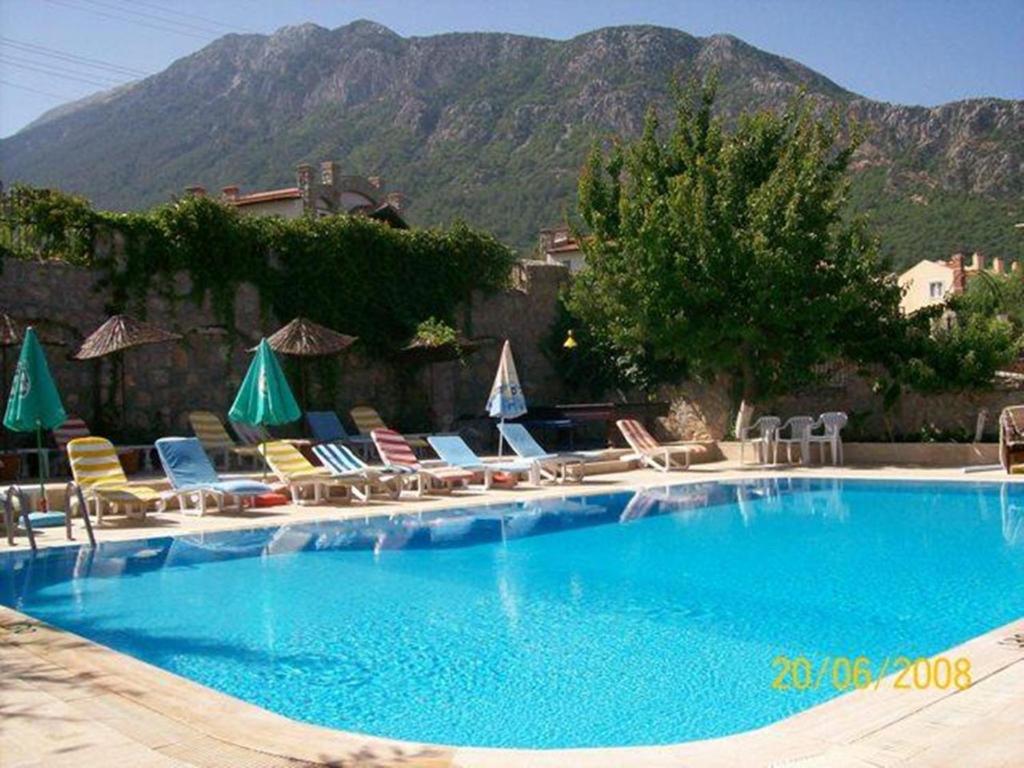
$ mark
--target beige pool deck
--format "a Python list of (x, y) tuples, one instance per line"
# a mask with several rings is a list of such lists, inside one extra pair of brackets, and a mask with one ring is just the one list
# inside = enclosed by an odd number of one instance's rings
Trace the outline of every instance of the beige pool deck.
[[(942, 653), (971, 659), (973, 684), (961, 692), (955, 689), (895, 690), (890, 676), (877, 687), (846, 694), (761, 729), (722, 738), (658, 747), (542, 751), (483, 749), (391, 741), (299, 723), (208, 688), (0, 606), (0, 767), (35, 768), (62, 766), (252, 768), (317, 765), (360, 766), (613, 768), (638, 767), (721, 768), (734, 766), (804, 768), (886, 768), (890, 766), (969, 768), (1024, 767), (1024, 617)], [(751, 469), (724, 460), (668, 475), (642, 470), (596, 475), (577, 485), (457, 494), (451, 497), (349, 506), (283, 507), (248, 513), (186, 517), (177, 512), (153, 513), (145, 522), (109, 517), (96, 534), (101, 542), (390, 513), (397, 508), (406, 513), (456, 506), (652, 486), (689, 481), (784, 475), (968, 480), (1005, 480), (1003, 473), (900, 467), (801, 468), (784, 471)], [(38, 536), (39, 547), (66, 545), (63, 529), (49, 529)], [(76, 526), (76, 541), (84, 541), (84, 531)], [(787, 694), (766, 690), (765, 696)]]

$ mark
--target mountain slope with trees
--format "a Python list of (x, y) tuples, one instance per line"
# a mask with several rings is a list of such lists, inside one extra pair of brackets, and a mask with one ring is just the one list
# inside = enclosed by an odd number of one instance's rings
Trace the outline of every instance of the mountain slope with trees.
[(886, 252), (900, 264), (972, 249), (1009, 257), (1023, 256), (1024, 240), (1011, 226), (1024, 218), (1024, 102), (981, 98), (931, 108), (890, 105), (861, 98), (801, 64), (760, 50), (728, 35), (698, 38), (677, 30), (638, 25), (601, 29), (564, 41), (494, 33), (473, 33), (404, 38), (373, 22), (357, 22), (331, 31), (312, 24), (285, 28), (272, 35), (228, 35), (143, 81), (55, 110), (0, 144), (0, 175), (6, 185), (18, 180), (84, 194), (101, 207), (136, 210), (165, 200), (196, 183), (215, 189), (234, 183), (251, 190), (291, 184), (296, 164), (337, 158), (349, 172), (380, 176), (410, 197), (409, 219), (420, 226), (465, 219), (525, 251), (534, 246), (538, 228), (560, 222), (575, 211), (575, 182), (594, 137), (639, 135), (648, 103), (671, 114), (673, 79), (701, 78), (715, 71), (719, 84), (716, 111), (729, 121), (742, 110), (780, 109), (802, 90), (818, 105), (863, 123), (869, 132), (852, 163), (854, 209), (871, 215)]

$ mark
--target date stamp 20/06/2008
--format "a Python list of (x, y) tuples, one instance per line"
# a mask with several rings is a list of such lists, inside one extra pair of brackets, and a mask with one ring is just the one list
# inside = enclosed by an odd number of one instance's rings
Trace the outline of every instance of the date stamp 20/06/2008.
[(887, 676), (893, 675), (892, 681), (884, 684), (897, 690), (922, 690), (930, 688), (964, 690), (972, 685), (971, 662), (967, 657), (954, 658), (939, 656), (930, 658), (902, 656), (888, 656), (879, 661), (865, 656), (826, 656), (814, 662), (806, 656), (791, 657), (779, 655), (772, 660), (772, 668), (777, 672), (770, 686), (775, 690), (785, 692), (814, 691), (830, 687), (837, 691), (864, 690), (879, 690)]

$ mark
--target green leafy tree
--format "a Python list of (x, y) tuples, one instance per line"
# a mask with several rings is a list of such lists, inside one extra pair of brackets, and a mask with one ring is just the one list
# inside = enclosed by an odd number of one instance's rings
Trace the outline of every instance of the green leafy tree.
[(814, 365), (841, 356), (856, 361), (885, 361), (899, 357), (891, 336), (904, 333), (898, 306), (900, 292), (860, 222), (847, 217), (847, 171), (857, 137), (843, 137), (837, 119), (819, 120), (806, 100), (797, 98), (786, 112), (743, 115), (731, 132), (712, 113), (716, 87), (710, 83), (677, 90), (675, 122), (664, 132), (654, 111), (649, 112), (642, 136), (631, 144), (617, 139), (607, 151), (595, 146), (579, 180), (579, 209), (589, 233), (581, 239), (588, 265), (574, 282), (567, 304), (571, 312), (617, 351), (613, 359), (657, 381), (672, 381), (683, 375), (727, 377), (745, 402), (770, 396), (811, 379)]

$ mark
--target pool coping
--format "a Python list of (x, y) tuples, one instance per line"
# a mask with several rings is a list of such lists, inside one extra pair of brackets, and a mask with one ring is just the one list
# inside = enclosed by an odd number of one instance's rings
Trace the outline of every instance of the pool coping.
[[(790, 765), (806, 768), (903, 764), (926, 755), (941, 759), (943, 749), (964, 748), (964, 735), (975, 734), (994, 756), (991, 765), (1010, 765), (1024, 754), (1024, 731), (1011, 713), (1024, 709), (1024, 616), (937, 655), (971, 658), (975, 684), (965, 690), (897, 691), (891, 687), (892, 675), (876, 690), (855, 691), (824, 702), (764, 727), (734, 735), (662, 746), (535, 750), (466, 747), (406, 742), (323, 727), (292, 720), (0, 605), (0, 636), (4, 654), (18, 653), (34, 669), (52, 669), (54, 679), (47, 683), (58, 697), (114, 702), (162, 722), (176, 745), (200, 737), (224, 752), (223, 766), (245, 761), (240, 752), (314, 765), (455, 766), (462, 768), (510, 768), (514, 766), (675, 766)], [(684, 479), (676, 475), (638, 487), (737, 478), (709, 477)], [(580, 495), (581, 485), (555, 495)], [(850, 474), (831, 473), (815, 477), (852, 478)], [(789, 473), (758, 473), (757, 477), (785, 476)], [(993, 482), (983, 478), (965, 477), (969, 482)], [(961, 764), (952, 751), (950, 765)], [(187, 753), (175, 756), (189, 764)], [(471, 507), (456, 497), (451, 502)], [(612, 492), (604, 487), (591, 493)]]

